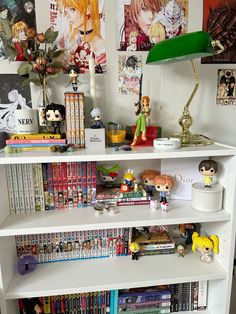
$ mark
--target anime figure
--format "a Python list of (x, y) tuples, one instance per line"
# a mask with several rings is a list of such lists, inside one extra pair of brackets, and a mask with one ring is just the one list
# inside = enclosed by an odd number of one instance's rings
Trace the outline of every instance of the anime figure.
[(128, 169), (127, 172), (125, 172), (123, 179), (123, 183), (129, 187), (129, 189), (133, 189), (135, 180), (134, 171), (133, 169)]
[(37, 297), (35, 298), (30, 298), (22, 299), (23, 304), (24, 308), (25, 314), (39, 314), (43, 313), (43, 311), (41, 307), (41, 303), (39, 298)]
[(190, 224), (181, 224), (179, 225), (179, 229), (181, 236), (181, 237), (185, 239), (185, 243), (186, 245), (191, 244), (192, 244), (192, 235), (194, 231), (195, 233), (196, 229), (196, 224), (192, 223), (188, 223)]
[(52, 134), (60, 134), (60, 125), (65, 118), (65, 108), (63, 105), (59, 104), (52, 103), (48, 105), (47, 105), (45, 109), (46, 119), (50, 124)]
[(129, 246), (131, 252), (132, 258), (132, 260), (138, 260), (139, 256), (139, 252), (141, 248), (139, 244), (140, 243), (135, 242), (131, 242)]
[(200, 259), (202, 262), (209, 263), (213, 262), (214, 258), (214, 254), (218, 254), (219, 252), (219, 240), (217, 235), (205, 236), (201, 236), (196, 232), (194, 232), (192, 236), (192, 248), (193, 252), (199, 251), (200, 255)]
[(166, 214), (167, 213), (168, 203), (164, 201), (161, 202), (161, 207), (162, 213)]
[[(156, 190), (160, 192), (160, 202), (163, 203), (167, 203), (167, 194), (174, 185), (174, 181), (173, 180), (170, 176), (166, 175), (160, 175), (156, 177), (153, 180), (155, 187)], [(164, 204), (163, 205), (164, 207)]]
[(127, 46), (126, 50), (129, 51), (136, 51), (137, 49), (137, 37), (138, 33), (136, 31), (132, 31), (131, 33), (130, 31), (129, 40), (129, 46)]
[(216, 161), (212, 160), (204, 160), (202, 161), (201, 161), (198, 167), (199, 171), (204, 177), (204, 187), (210, 188), (211, 187), (213, 182), (213, 178), (212, 178), (218, 170), (218, 166)]
[(145, 170), (141, 175), (141, 179), (145, 189), (150, 196), (153, 196), (153, 191), (155, 190), (155, 186), (154, 185), (153, 180), (156, 176), (160, 175), (160, 172), (155, 170)]
[(67, 86), (72, 85), (73, 91), (77, 91), (78, 90), (78, 86), (79, 82), (78, 78), (80, 71), (80, 70), (77, 66), (71, 65), (68, 70), (69, 78), (70, 76), (70, 81), (68, 85), (65, 87), (69, 87)]
[(134, 135), (133, 142), (132, 140), (131, 146), (135, 146), (140, 135), (141, 132), (141, 138), (144, 143), (147, 139), (146, 134), (146, 120), (148, 120), (148, 124), (150, 124), (150, 115), (151, 111), (150, 104), (150, 98), (147, 96), (142, 96), (142, 101), (135, 104), (136, 110), (136, 112), (135, 112), (138, 117), (136, 121), (136, 129)]
[(113, 166), (109, 168), (105, 168), (104, 166), (100, 165), (97, 166), (97, 170), (99, 171), (100, 178), (102, 182), (105, 187), (112, 187), (116, 185), (112, 184), (117, 180), (118, 176), (118, 171), (120, 168), (120, 166), (116, 164), (116, 165)]
[(186, 245), (182, 243), (176, 243), (175, 246), (176, 251), (179, 257), (184, 257), (186, 253)]
[(157, 211), (158, 207), (158, 201), (156, 200), (150, 200), (150, 207), (151, 211)]
[[(15, 61), (27, 61), (27, 60), (24, 53), (25, 46), (26, 47), (28, 48), (28, 35), (27, 33), (29, 29), (28, 25), (24, 22), (22, 21), (20, 21), (18, 22), (12, 26), (12, 33), (13, 35), (12, 42), (14, 45), (15, 49), (17, 52), (18, 53), (16, 57)], [(29, 56), (30, 60), (34, 59), (32, 58), (30, 49), (27, 49), (27, 52)]]
[(104, 126), (102, 120), (102, 113), (100, 108), (94, 108), (90, 113), (90, 114), (94, 121), (93, 125), (90, 127), (93, 129), (97, 129), (104, 128)]

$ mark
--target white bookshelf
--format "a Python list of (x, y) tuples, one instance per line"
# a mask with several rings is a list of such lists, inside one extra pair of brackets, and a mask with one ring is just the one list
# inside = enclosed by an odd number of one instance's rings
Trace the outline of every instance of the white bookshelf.
[[(114, 152), (110, 149), (94, 152), (83, 150), (77, 152), (61, 154), (46, 152), (33, 152), (8, 155), (0, 152), (0, 173), (1, 179), (0, 202), (0, 298), (2, 314), (19, 314), (16, 299), (27, 297), (42, 296), (134, 287), (203, 280), (209, 280), (208, 303), (208, 310), (197, 313), (214, 314), (228, 314), (229, 310), (234, 252), (235, 221), (236, 161), (236, 148), (218, 144), (207, 146), (188, 148), (183, 148), (173, 151), (162, 152), (156, 151), (152, 148), (136, 148), (131, 152)], [(82, 208), (60, 211), (47, 211), (21, 215), (10, 215), (5, 174), (5, 164), (25, 163), (81, 161), (120, 162), (135, 168), (136, 162), (147, 168), (152, 168), (155, 163), (159, 167), (162, 159), (172, 159), (174, 163), (176, 158), (205, 158), (210, 157), (217, 161), (221, 167), (217, 176), (218, 182), (224, 186), (224, 193), (223, 210), (211, 213), (202, 213), (191, 208), (191, 201), (170, 200), (167, 215), (161, 214), (160, 210), (152, 213), (147, 206), (120, 207), (118, 214), (96, 216), (92, 208)], [(220, 241), (220, 254), (215, 256), (214, 264), (203, 264), (196, 255), (190, 252), (184, 258), (180, 258), (176, 255), (149, 256), (141, 258), (137, 261), (132, 261), (131, 257), (122, 257), (60, 262), (37, 265), (35, 272), (21, 277), (16, 270), (16, 262), (15, 235), (61, 232), (154, 225), (172, 225), (182, 223), (201, 223), (204, 231), (209, 234), (218, 234)]]

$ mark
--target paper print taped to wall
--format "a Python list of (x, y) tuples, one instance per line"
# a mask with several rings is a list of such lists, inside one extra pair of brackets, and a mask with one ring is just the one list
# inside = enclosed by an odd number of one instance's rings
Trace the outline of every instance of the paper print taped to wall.
[(35, 34), (36, 30), (35, 7), (35, 0), (0, 0), (0, 61), (5, 60), (13, 56), (12, 55), (9, 46), (14, 46), (17, 52), (17, 56), (13, 59), (16, 61), (24, 61), (25, 59), (23, 52), (23, 47), (20, 42), (23, 41), (25, 45), (28, 45), (28, 41), (30, 34)]
[(141, 56), (133, 55), (128, 56), (124, 55), (119, 55), (119, 75), (118, 80), (119, 94), (126, 95), (137, 95), (139, 94), (140, 84), (142, 69), (142, 58)]
[(230, 69), (222, 69), (218, 70), (218, 77), (217, 92), (217, 96), (216, 100), (217, 104), (222, 105), (236, 105), (236, 85), (235, 87), (236, 79), (236, 70)]
[(0, 74), (1, 87), (0, 96), (0, 131), (6, 131), (11, 133), (15, 131), (16, 126), (14, 113), (16, 109), (31, 109), (32, 105), (31, 100), (31, 94), (29, 85), (23, 87), (21, 82), (25, 79), (16, 74)]
[(209, 32), (213, 40), (220, 40), (221, 44), (224, 46), (225, 50), (223, 53), (206, 58), (202, 58), (202, 63), (236, 63), (236, 0), (204, 0), (203, 25), (203, 30)]
[(187, 27), (188, 5), (188, 0), (162, 0), (164, 1), (156, 0), (116, 0), (117, 42), (117, 50), (138, 51), (143, 51), (148, 50), (155, 44), (165, 39), (177, 36), (186, 32)]
[(89, 58), (90, 54), (94, 57), (95, 63), (95, 69), (96, 73), (102, 73), (106, 72), (106, 61), (105, 38), (105, 21), (104, 0), (50, 0), (50, 19), (51, 27), (54, 31), (58, 31), (57, 44), (59, 48), (66, 50), (62, 60), (67, 68), (70, 65), (77, 65), (80, 69), (80, 73), (87, 73), (89, 70)]

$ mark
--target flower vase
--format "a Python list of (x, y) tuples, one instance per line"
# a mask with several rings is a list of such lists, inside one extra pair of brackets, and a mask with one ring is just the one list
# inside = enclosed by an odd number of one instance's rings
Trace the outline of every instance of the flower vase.
[(38, 109), (39, 117), (39, 123), (40, 133), (48, 133), (49, 129), (49, 125), (46, 119), (46, 117), (45, 110), (47, 105), (50, 104), (49, 92), (46, 83), (40, 85), (40, 91), (37, 105)]

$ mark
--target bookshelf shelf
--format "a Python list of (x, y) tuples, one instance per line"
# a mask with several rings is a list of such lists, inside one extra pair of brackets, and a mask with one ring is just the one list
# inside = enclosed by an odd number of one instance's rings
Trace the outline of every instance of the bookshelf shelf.
[(56, 211), (49, 211), (37, 212), (32, 214), (14, 215), (9, 215), (0, 227), (0, 236), (10, 236), (28, 234), (50, 233), (100, 229), (142, 226), (157, 225), (168, 225), (186, 223), (217, 222), (224, 221), (229, 221), (231, 217), (230, 213), (224, 210), (211, 213), (202, 213), (191, 208), (191, 201), (172, 200), (169, 207), (167, 214), (162, 214), (160, 209), (156, 212), (151, 212), (149, 205), (116, 207), (119, 211), (118, 213), (113, 215), (105, 214), (97, 216), (92, 208), (80, 208), (68, 210)]
[(83, 292), (130, 288), (175, 283), (204, 280), (221, 280), (226, 278), (227, 274), (223, 267), (216, 262), (212, 264), (203, 264), (193, 253), (189, 253), (186, 257), (180, 258), (176, 255), (170, 255), (152, 256), (140, 258), (136, 263), (129, 257), (123, 257), (73, 261), (50, 263), (38, 266), (35, 271), (25, 277), (18, 274), (15, 275), (9, 284), (5, 294), (6, 299), (26, 298), (36, 296), (44, 296), (79, 293)]

